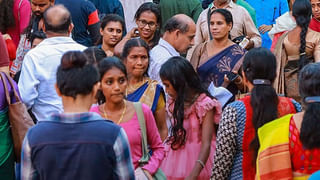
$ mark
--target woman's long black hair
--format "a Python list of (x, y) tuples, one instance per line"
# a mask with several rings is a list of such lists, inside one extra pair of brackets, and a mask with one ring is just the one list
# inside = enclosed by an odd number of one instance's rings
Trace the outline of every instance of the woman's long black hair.
[(178, 56), (171, 58), (161, 66), (160, 72), (160, 76), (162, 80), (168, 80), (171, 84), (175, 90), (177, 94), (175, 101), (173, 113), (173, 124), (171, 128), (172, 137), (168, 140), (173, 150), (177, 150), (178, 149), (185, 144), (186, 135), (186, 131), (183, 127), (184, 116), (185, 102), (193, 103), (197, 94), (206, 93), (210, 97), (212, 97), (206, 89), (202, 85), (200, 79), (198, 75), (195, 71), (190, 63), (185, 58)]
[[(258, 140), (257, 133), (258, 128), (271, 121), (278, 117), (278, 97), (276, 92), (272, 85), (276, 77), (276, 58), (271, 51), (265, 48), (254, 48), (247, 53), (244, 58), (243, 65), (243, 69), (245, 76), (248, 81), (254, 85), (254, 86), (251, 92), (251, 96), (250, 103), (253, 110), (252, 121), (253, 125), (255, 129), (255, 136), (253, 140), (250, 145), (250, 147), (254, 152), (254, 156), (253, 161), (254, 164), (257, 154), (260, 145)], [(271, 84), (254, 84), (255, 79), (269, 80)]]
[(320, 96), (320, 63), (312, 63), (305, 66), (301, 71), (299, 75), (299, 90), (301, 98), (304, 100), (305, 110), (302, 122), (300, 132), (300, 139), (304, 148), (309, 149), (320, 148), (320, 102), (308, 102), (310, 103), (305, 102), (305, 97), (316, 96)]
[(15, 21), (13, 12), (14, 0), (4, 0), (0, 1), (0, 30), (2, 34), (6, 34), (8, 29), (8, 28), (16, 26), (15, 25)]
[(297, 25), (297, 26), (301, 27), (302, 30), (300, 34), (300, 46), (299, 50), (300, 56), (299, 65), (299, 69), (300, 69), (304, 66), (309, 63), (309, 60), (306, 55), (306, 36), (311, 18), (312, 12), (312, 7), (310, 1), (311, 0), (295, 0), (295, 1), (292, 7), (292, 14), (296, 21)]

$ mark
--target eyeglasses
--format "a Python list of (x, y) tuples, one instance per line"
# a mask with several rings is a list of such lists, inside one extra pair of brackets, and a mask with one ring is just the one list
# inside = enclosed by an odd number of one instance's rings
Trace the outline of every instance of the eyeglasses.
[(143, 27), (145, 27), (147, 24), (150, 28), (154, 28), (157, 24), (153, 22), (148, 22), (144, 20), (138, 20), (137, 23), (138, 21), (138, 26)]

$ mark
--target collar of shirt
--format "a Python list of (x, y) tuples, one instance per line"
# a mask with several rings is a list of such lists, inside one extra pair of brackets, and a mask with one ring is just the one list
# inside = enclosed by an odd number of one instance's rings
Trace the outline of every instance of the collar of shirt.
[(179, 52), (177, 52), (173, 46), (166, 41), (164, 39), (160, 38), (158, 45), (163, 47), (164, 48), (173, 56), (180, 56)]
[(46, 120), (45, 121), (57, 122), (66, 123), (81, 123), (85, 122), (101, 120), (105, 120), (98, 114), (94, 112), (86, 112), (82, 113), (54, 113)]
[(57, 37), (53, 37), (44, 39), (38, 46), (50, 45), (63, 44), (72, 44), (76, 43), (71, 37), (61, 36)]
[[(230, 1), (227, 5), (222, 8), (225, 9), (231, 8), (231, 9), (235, 7), (233, 6), (236, 6), (235, 2), (234, 4), (232, 0), (230, 0)], [(216, 9), (218, 9), (214, 4), (214, 2), (212, 2), (209, 6), (210, 10), (212, 11)]]

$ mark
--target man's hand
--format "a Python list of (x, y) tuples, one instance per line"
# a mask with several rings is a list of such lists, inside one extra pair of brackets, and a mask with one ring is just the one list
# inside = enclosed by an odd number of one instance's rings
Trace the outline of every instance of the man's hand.
[(266, 25), (264, 24), (259, 27), (259, 32), (263, 34), (271, 30), (273, 26), (271, 25)]

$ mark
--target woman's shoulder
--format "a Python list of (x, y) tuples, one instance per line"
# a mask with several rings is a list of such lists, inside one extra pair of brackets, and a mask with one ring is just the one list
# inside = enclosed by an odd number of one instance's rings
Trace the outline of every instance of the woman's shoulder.
[(268, 135), (275, 134), (272, 132), (276, 132), (281, 131), (281, 132), (289, 130), (289, 124), (291, 119), (293, 115), (294, 114), (288, 114), (286, 115), (281, 117), (265, 124), (261, 127), (258, 129), (259, 135), (262, 134), (270, 134)]
[(195, 103), (196, 106), (207, 105), (217, 106), (221, 104), (214, 98), (212, 98), (205, 93), (203, 93), (199, 95), (196, 100)]
[(246, 104), (249, 104), (250, 106), (250, 101), (251, 97), (248, 95), (246, 95), (240, 99), (234, 101), (229, 103), (229, 104), (226, 105), (226, 109), (227, 107), (237, 109), (238, 111), (242, 109), (244, 109), (245, 111), (246, 106), (245, 108)]
[(208, 45), (208, 41), (204, 41), (206, 42), (203, 42), (195, 46), (194, 54), (195, 52), (200, 54), (201, 56), (203, 52), (204, 53), (205, 52)]
[(210, 97), (204, 93), (203, 93), (199, 95), (199, 96), (193, 105), (195, 110), (197, 114), (200, 118), (205, 116), (209, 111), (214, 110), (214, 114), (216, 121), (220, 121), (219, 120), (222, 113), (222, 110), (221, 105), (217, 100)]
[(151, 86), (160, 87), (158, 86), (162, 87), (158, 81), (156, 80), (154, 80), (149, 77), (145, 77), (145, 81), (148, 82), (149, 87), (151, 84)]
[(288, 113), (299, 112), (303, 111), (302, 110), (302, 107), (297, 101), (292, 98), (287, 97), (279, 96), (279, 106), (282, 106), (279, 108), (286, 108), (287, 106), (288, 110), (287, 109)]
[[(223, 110), (223, 114), (225, 115), (230, 113), (232, 113), (230, 112), (235, 113), (236, 117), (246, 117), (242, 115), (246, 115), (246, 107), (244, 101), (239, 100), (235, 101), (227, 105), (226, 106)], [(242, 119), (243, 121), (243, 118), (241, 118), (238, 120)]]
[(194, 68), (197, 68), (199, 65), (200, 60), (203, 59), (207, 59), (208, 57), (207, 46), (208, 42), (204, 42), (202, 43), (201, 43), (195, 46), (194, 51), (193, 50), (192, 55), (190, 59), (190, 62)]
[(319, 43), (320, 39), (320, 32), (315, 31), (310, 28), (309, 28), (307, 33), (306, 36), (306, 41), (310, 43)]

